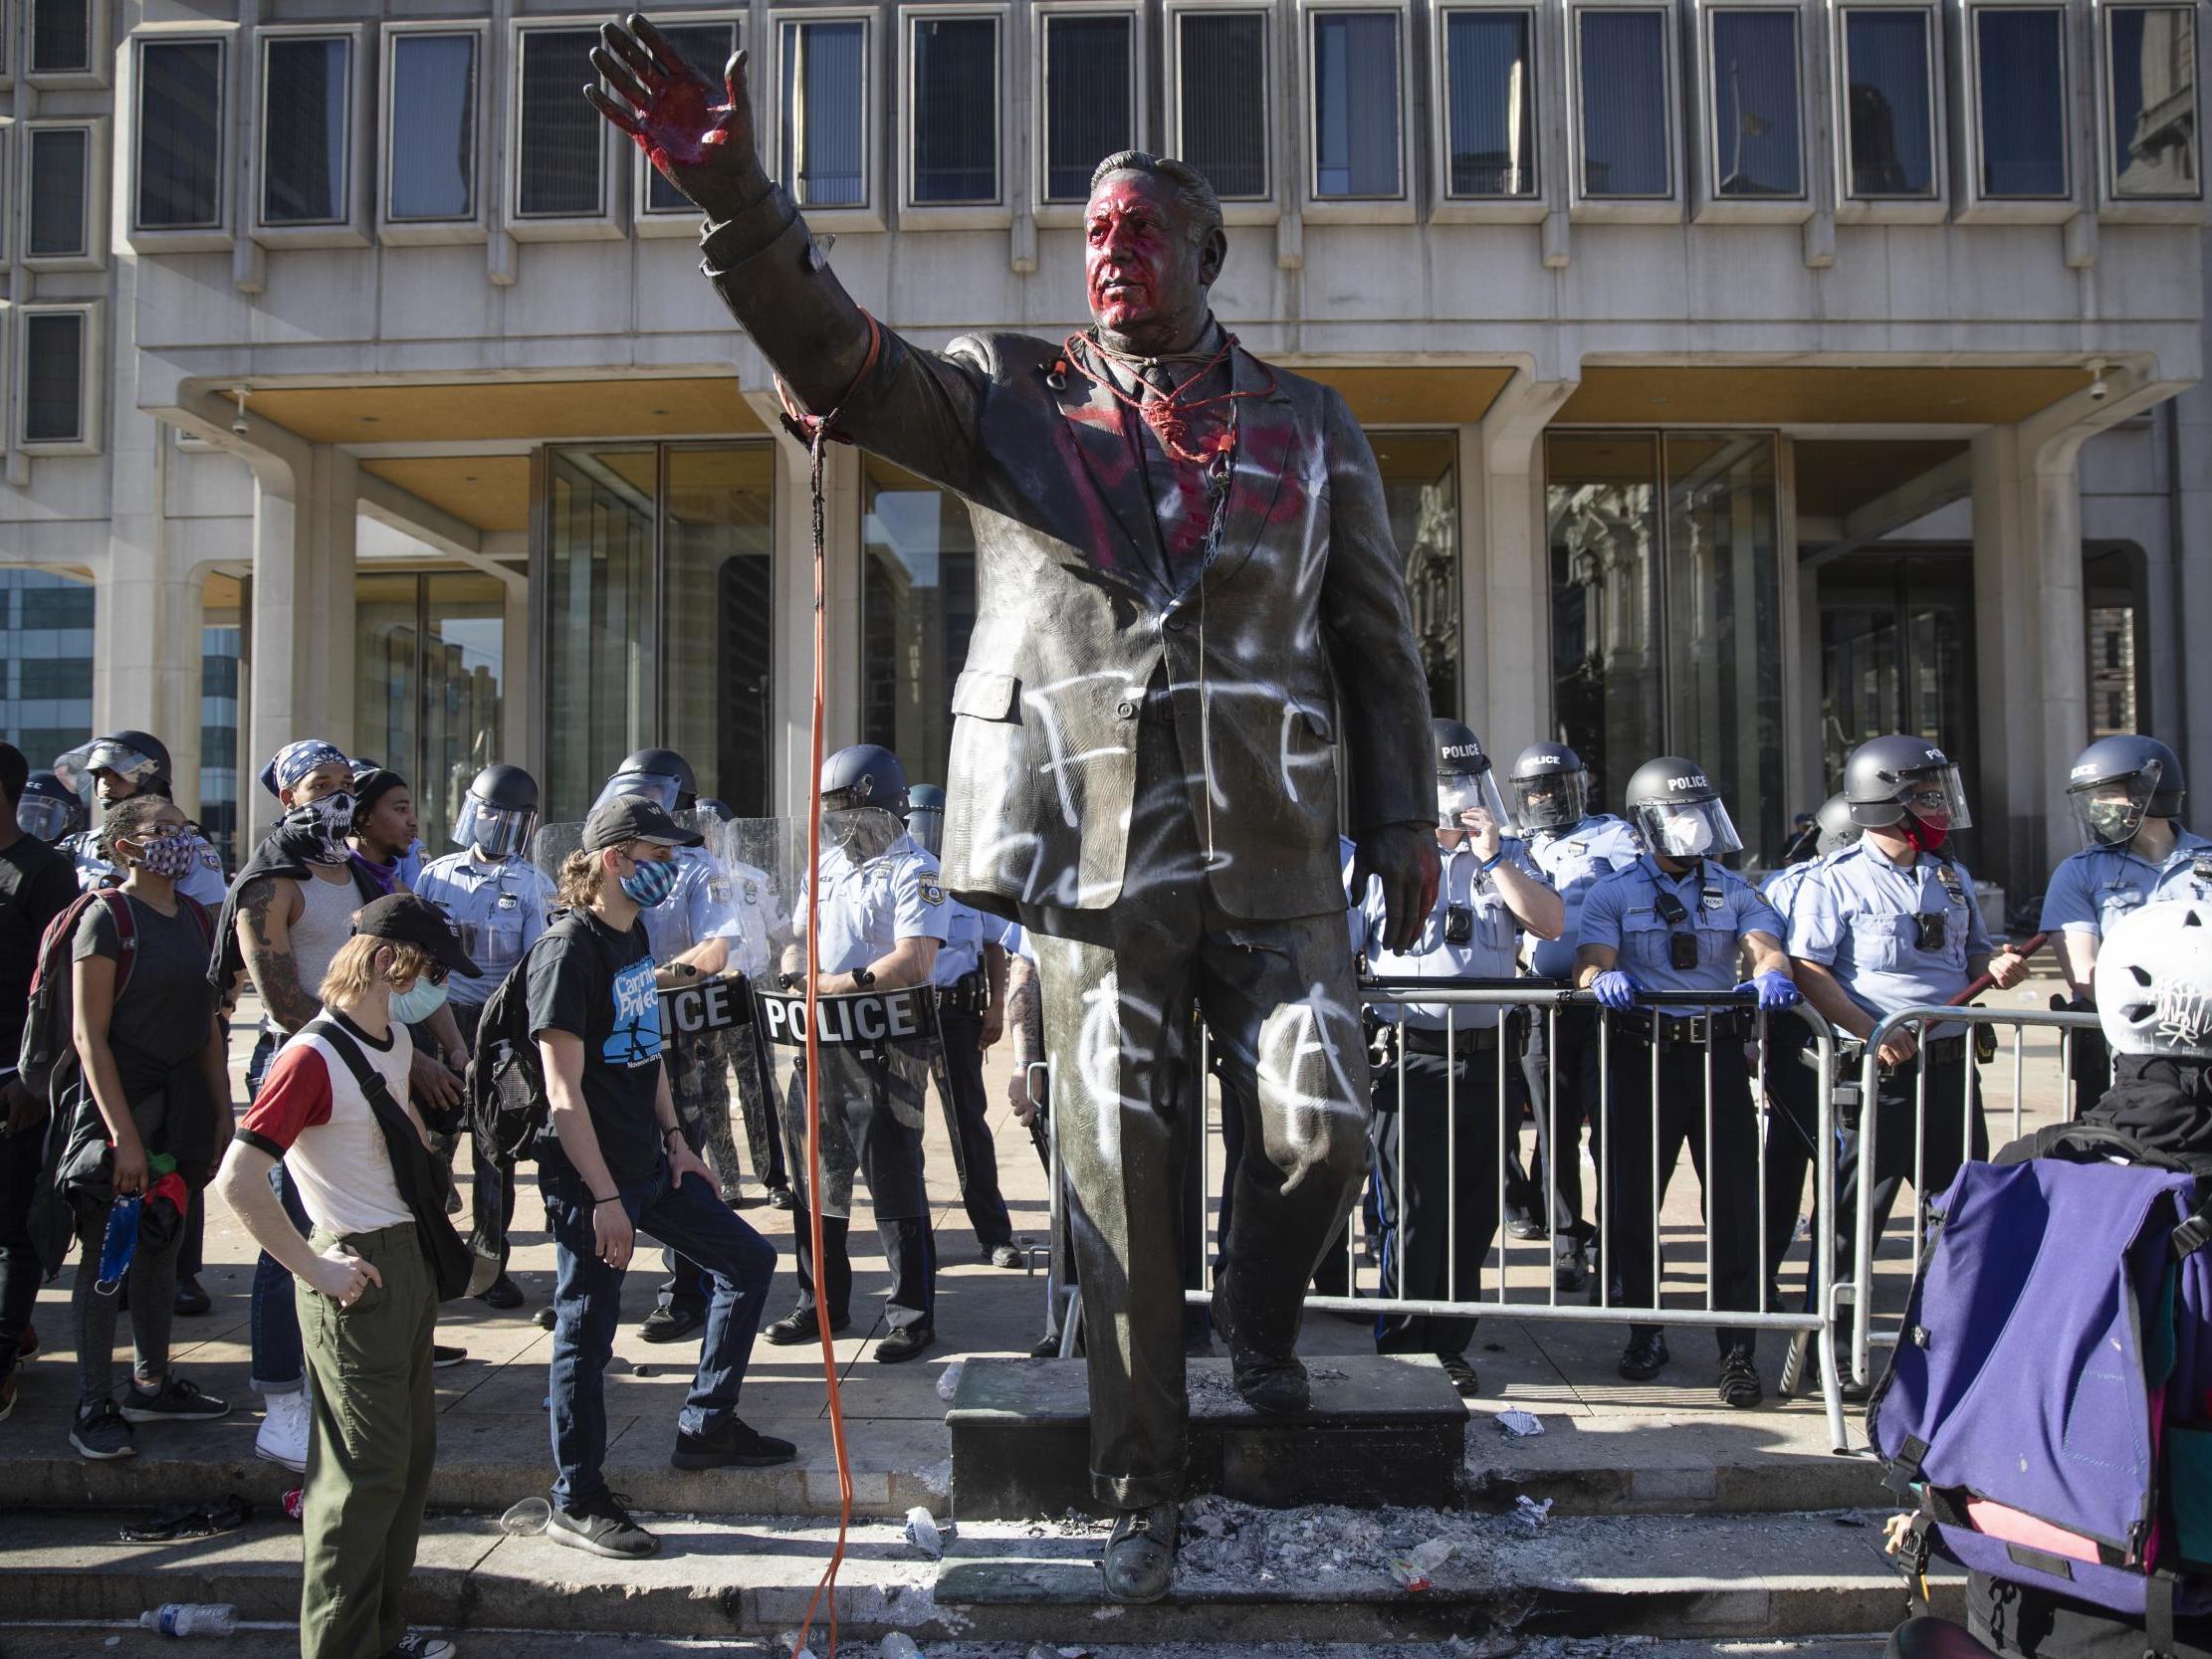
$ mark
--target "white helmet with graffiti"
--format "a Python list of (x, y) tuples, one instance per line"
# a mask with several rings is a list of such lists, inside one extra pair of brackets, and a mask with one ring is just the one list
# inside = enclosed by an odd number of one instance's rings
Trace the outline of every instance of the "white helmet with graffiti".
[(2095, 994), (2103, 1033), (2114, 1054), (2212, 1059), (2212, 907), (2188, 900), (2149, 904), (2120, 918), (2102, 936), (2095, 967)]

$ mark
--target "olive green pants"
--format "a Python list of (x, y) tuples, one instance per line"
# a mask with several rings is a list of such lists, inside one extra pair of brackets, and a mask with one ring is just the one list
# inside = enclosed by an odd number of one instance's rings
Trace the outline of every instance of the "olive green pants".
[(431, 1340), (438, 1305), (428, 1263), (410, 1222), (338, 1239), (318, 1228), (310, 1242), (319, 1253), (340, 1243), (376, 1268), (383, 1283), (369, 1286), (351, 1308), (299, 1284), (296, 1293), (312, 1402), (312, 1432), (305, 1484), (301, 1647), (302, 1659), (383, 1659), (406, 1635), (405, 1601), (434, 1460), (436, 1431)]

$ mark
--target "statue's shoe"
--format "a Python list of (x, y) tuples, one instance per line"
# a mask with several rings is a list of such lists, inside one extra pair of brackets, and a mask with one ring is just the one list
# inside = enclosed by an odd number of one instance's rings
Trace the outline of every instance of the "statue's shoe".
[(1172, 1582), (1180, 1508), (1172, 1502), (1119, 1515), (1104, 1554), (1102, 1571), (1108, 1596), (1119, 1602), (1146, 1603), (1162, 1599)]
[(1310, 1384), (1306, 1368), (1294, 1353), (1273, 1356), (1241, 1341), (1228, 1300), (1217, 1293), (1214, 1306), (1214, 1324), (1228, 1348), (1231, 1359), (1233, 1384), (1242, 1399), (1256, 1411), (1276, 1415), (1302, 1412), (1310, 1406)]

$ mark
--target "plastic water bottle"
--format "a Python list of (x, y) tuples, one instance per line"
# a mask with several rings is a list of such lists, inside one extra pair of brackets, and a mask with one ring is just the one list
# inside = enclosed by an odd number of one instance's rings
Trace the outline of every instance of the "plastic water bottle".
[(165, 1636), (230, 1635), (237, 1631), (237, 1608), (232, 1604), (166, 1603), (142, 1613), (139, 1621), (141, 1628), (153, 1630)]
[(100, 1295), (115, 1296), (132, 1258), (138, 1240), (142, 1201), (141, 1195), (113, 1199), (107, 1226), (95, 1288)]

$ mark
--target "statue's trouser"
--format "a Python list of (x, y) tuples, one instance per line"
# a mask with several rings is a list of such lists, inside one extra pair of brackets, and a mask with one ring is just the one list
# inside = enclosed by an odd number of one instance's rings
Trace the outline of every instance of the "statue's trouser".
[[(1191, 1015), (1196, 1006), (1232, 1082), (1223, 1100), (1246, 1103), (1242, 1158), (1217, 1302), (1227, 1304), (1239, 1342), (1268, 1354), (1288, 1354), (1296, 1345), (1304, 1286), (1356, 1196), (1365, 1166), (1368, 1075), (1343, 914), (1259, 923), (1225, 917), (1207, 894), (1202, 847), (1172, 726), (1146, 722), (1139, 726), (1139, 764), (1123, 894), (1108, 910), (1024, 909), (1022, 920), (1034, 934), (1061, 1155), (1070, 1181), (1089, 1375), (1092, 1479), (1100, 1502), (1130, 1510), (1180, 1498), (1185, 1480), (1187, 1413), (1179, 1237), (1201, 1219), (1183, 1214), (1200, 1061)], [(1267, 859), (1264, 846), (1238, 855)]]

